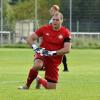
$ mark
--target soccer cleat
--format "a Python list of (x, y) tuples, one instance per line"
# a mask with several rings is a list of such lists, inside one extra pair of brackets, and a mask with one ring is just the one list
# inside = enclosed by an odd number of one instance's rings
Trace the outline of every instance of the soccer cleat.
[(62, 70), (65, 72), (69, 72), (70, 71), (66, 69)]
[(18, 87), (18, 89), (23, 90), (28, 90), (30, 88), (28, 87), (25, 85), (26, 86), (22, 86)]
[(42, 77), (38, 76), (37, 75), (36, 82), (36, 89), (40, 89), (41, 85), (39, 82), (39, 79)]

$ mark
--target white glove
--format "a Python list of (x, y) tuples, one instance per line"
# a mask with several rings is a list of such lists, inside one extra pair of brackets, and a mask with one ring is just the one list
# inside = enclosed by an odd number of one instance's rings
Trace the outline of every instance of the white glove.
[(42, 48), (38, 47), (34, 44), (33, 43), (32, 47), (36, 53), (38, 53), (43, 56), (51, 56), (56, 55), (56, 51), (49, 51), (44, 49), (46, 48)]
[(56, 55), (56, 51), (50, 51), (43, 49), (42, 54), (45, 56), (51, 56)]
[(35, 44), (32, 44), (32, 47), (34, 50), (38, 48)]
[(34, 43), (32, 46), (33, 50), (37, 53), (42, 53), (43, 50), (41, 49), (43, 48), (37, 47)]

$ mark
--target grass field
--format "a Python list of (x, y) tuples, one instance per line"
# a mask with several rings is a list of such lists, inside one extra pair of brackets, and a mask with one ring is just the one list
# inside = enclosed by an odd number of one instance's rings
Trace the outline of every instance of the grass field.
[[(59, 79), (59, 83), (56, 90), (46, 90), (43, 88), (39, 89), (41, 90), (36, 90), (35, 87), (35, 80), (32, 85), (30, 89), (25, 91), (21, 90), (18, 90), (17, 87), (24, 84), (25, 81), (28, 73), (29, 68), (33, 65), (33, 53), (31, 49), (6, 49), (0, 48), (0, 100), (100, 100), (100, 50), (86, 49), (88, 50), (72, 50), (70, 54), (68, 54), (68, 60), (69, 68), (69, 72), (63, 72), (63, 67), (61, 63), (60, 68), (60, 72), (59, 70), (60, 75)], [(42, 77), (44, 72), (42, 70), (40, 73), (40, 74)]]

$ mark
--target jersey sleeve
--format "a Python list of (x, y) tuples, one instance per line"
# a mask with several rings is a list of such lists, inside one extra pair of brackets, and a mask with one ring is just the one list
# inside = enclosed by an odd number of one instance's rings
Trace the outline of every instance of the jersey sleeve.
[(71, 33), (67, 28), (66, 30), (66, 35), (64, 41), (65, 42), (70, 42), (71, 40)]
[(44, 26), (42, 27), (38, 29), (37, 29), (35, 33), (36, 33), (38, 37), (42, 37), (43, 36)]

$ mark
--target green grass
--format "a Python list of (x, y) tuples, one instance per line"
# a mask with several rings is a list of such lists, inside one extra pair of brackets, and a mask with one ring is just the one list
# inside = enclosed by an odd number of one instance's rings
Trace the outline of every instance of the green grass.
[[(100, 50), (87, 49), (85, 50), (75, 50), (77, 49), (72, 50), (70, 54), (68, 54), (68, 60), (69, 68), (69, 72), (63, 72), (63, 67), (61, 63), (59, 72), (60, 73), (59, 78), (59, 82), (56, 90), (46, 90), (43, 88), (39, 89), (41, 90), (36, 90), (35, 87), (35, 82), (33, 82), (30, 89), (25, 91), (18, 90), (17, 87), (24, 84), (28, 73), (29, 68), (33, 65), (33, 53), (31, 49), (7, 49), (0, 48), (0, 100), (100, 100)], [(44, 72), (42, 71), (41, 70), (40, 75), (43, 76)]]

